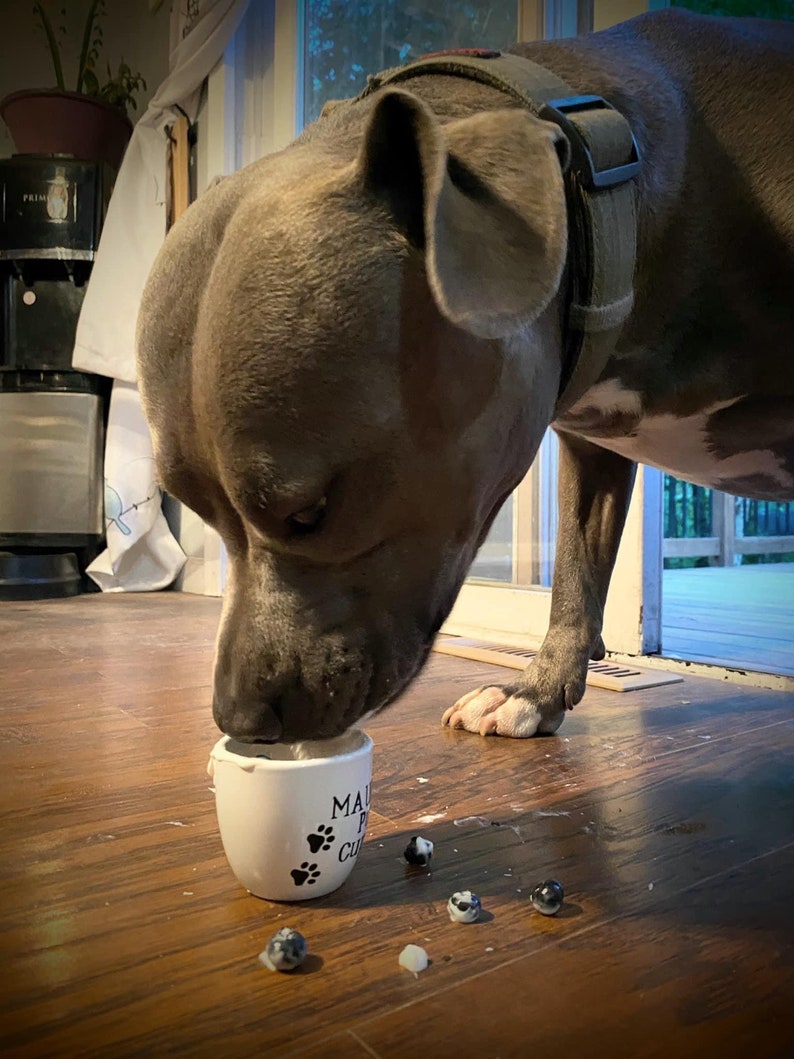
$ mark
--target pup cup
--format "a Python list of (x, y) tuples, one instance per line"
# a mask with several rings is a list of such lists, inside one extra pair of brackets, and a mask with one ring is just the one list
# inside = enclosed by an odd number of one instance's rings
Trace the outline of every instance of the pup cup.
[(276, 901), (300, 901), (327, 895), (342, 885), (351, 873), (364, 839), (370, 802), (373, 743), (368, 735), (355, 727), (336, 739), (272, 745), (240, 743), (224, 735), (211, 750), (208, 772), (214, 781), (218, 821), (225, 854), (238, 881), (253, 895)]

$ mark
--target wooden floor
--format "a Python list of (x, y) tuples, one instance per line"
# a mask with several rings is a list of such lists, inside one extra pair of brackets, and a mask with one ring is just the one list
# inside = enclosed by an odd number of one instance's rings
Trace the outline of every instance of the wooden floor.
[(721, 568), (715, 567), (680, 570), (665, 570), (663, 575), (662, 652), (665, 656), (705, 662), (731, 668), (794, 675), (794, 564), (780, 563)]
[[(1, 1055), (5, 1056), (181, 1056), (452, 1057), (494, 1059), (561, 1057), (761, 1057), (794, 1055), (794, 695), (689, 678), (681, 684), (623, 695), (591, 689), (555, 737), (525, 741), (486, 739), (440, 728), (439, 713), (457, 695), (506, 671), (437, 655), (403, 701), (367, 726), (376, 743), (372, 822), (357, 868), (340, 892), (306, 904), (277, 905), (251, 897), (238, 887), (223, 858), (205, 765), (216, 734), (207, 705), (218, 601), (173, 594), (0, 605), (0, 823)], [(300, 973), (276, 976), (256, 959), (275, 930), (287, 924), (306, 934), (312, 955)], [(567, 900), (560, 916), (546, 919), (534, 912), (527, 897), (533, 884), (551, 875), (563, 881)], [(451, 891), (474, 888), (488, 912), (482, 923), (451, 924), (444, 908)], [(418, 831), (437, 844), (432, 873), (408, 868), (400, 858), (407, 839)], [(398, 967), (398, 953), (409, 941), (426, 947), (433, 964), (417, 978)]]

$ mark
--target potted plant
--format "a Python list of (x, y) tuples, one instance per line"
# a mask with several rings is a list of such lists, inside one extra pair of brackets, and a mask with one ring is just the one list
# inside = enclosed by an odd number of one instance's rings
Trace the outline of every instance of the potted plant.
[[(63, 153), (85, 159), (105, 161), (117, 169), (132, 132), (132, 125), (127, 114), (128, 107), (137, 108), (135, 94), (147, 85), (139, 72), (135, 74), (122, 59), (115, 73), (107, 63), (107, 79), (100, 80), (97, 64), (103, 43), (102, 18), (106, 13), (105, 0), (90, 0), (84, 24), (74, 92), (66, 89), (59, 38), (66, 36), (67, 30), (63, 20), (56, 29), (42, 2), (33, 3), (34, 16), (44, 33), (54, 68), (56, 86), (51, 89), (30, 89), (12, 93), (0, 102), (0, 113), (8, 126), (18, 153)], [(61, 18), (65, 17), (66, 9), (61, 7)]]

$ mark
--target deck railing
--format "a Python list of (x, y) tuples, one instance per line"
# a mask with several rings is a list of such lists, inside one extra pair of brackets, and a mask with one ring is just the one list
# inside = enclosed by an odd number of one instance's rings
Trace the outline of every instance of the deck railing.
[(664, 556), (666, 560), (699, 560), (698, 565), (730, 566), (749, 561), (779, 561), (790, 558), (794, 562), (794, 502), (763, 501), (737, 497), (699, 486), (665, 475), (664, 506)]

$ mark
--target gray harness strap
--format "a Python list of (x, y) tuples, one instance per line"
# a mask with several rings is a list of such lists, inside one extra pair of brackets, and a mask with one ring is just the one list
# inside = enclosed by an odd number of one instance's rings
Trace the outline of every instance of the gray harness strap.
[(430, 55), (372, 76), (359, 98), (388, 84), (394, 84), (424, 74), (445, 74), (477, 80), (512, 96), (516, 101), (537, 113), (539, 106), (553, 99), (571, 95), (571, 89), (552, 72), (530, 60), (512, 54), (493, 52), (487, 58), (461, 53), (442, 53)]
[(639, 170), (639, 152), (627, 120), (601, 96), (578, 95), (550, 70), (518, 55), (498, 53), (479, 55), (441, 53), (374, 75), (358, 98), (362, 98), (383, 87), (427, 75), (448, 75), (468, 78), (501, 90), (540, 118), (559, 125), (569, 140), (573, 160), (565, 176), (569, 223), (569, 269), (570, 299), (567, 318), (565, 358), (555, 419), (571, 407), (597, 379), (615, 347), (622, 326), (633, 308), (637, 226), (634, 177)]

